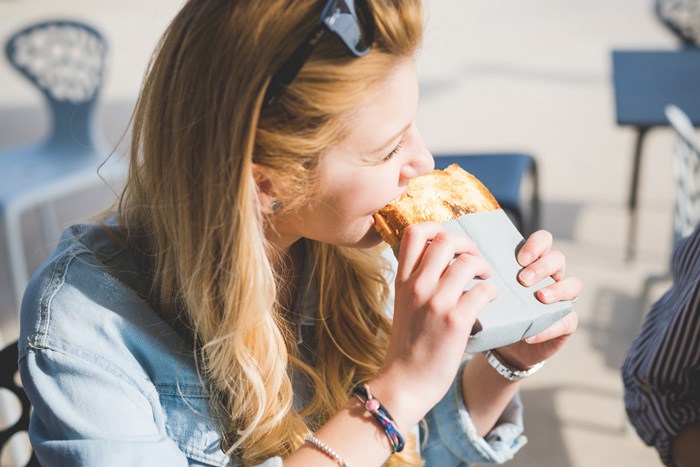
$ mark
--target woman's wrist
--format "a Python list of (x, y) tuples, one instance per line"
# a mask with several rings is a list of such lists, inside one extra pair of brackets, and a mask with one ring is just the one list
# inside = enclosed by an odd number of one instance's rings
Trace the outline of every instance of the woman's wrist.
[(483, 354), (475, 353), (464, 368), (461, 379), (462, 397), (478, 435), (483, 437), (494, 427), (498, 419), (517, 392), (521, 383), (517, 381), (511, 381), (498, 374), (489, 364)]
[[(383, 429), (366, 409), (361, 401), (349, 394), (348, 401), (342, 409), (332, 417), (317, 431), (311, 435), (301, 447), (285, 459), (284, 463), (285, 467), (305, 467), (309, 465), (318, 465), (319, 460), (326, 458), (326, 466), (332, 462), (339, 465), (345, 463), (350, 466), (365, 465), (382, 465), (391, 454), (392, 450), (391, 444)], [(315, 438), (318, 442), (311, 441), (311, 437)]]
[(500, 353), (495, 350), (490, 350), (483, 353), (487, 363), (500, 375), (510, 381), (516, 381), (530, 376), (539, 370), (546, 362), (542, 361), (531, 366), (524, 368), (515, 364), (503, 357)]
[(429, 408), (421, 408), (425, 403), (415, 391), (410, 391), (404, 386), (395, 383), (397, 380), (385, 374), (377, 377), (368, 383), (375, 398), (381, 402), (391, 414), (399, 429), (402, 434), (406, 433), (425, 416)]
[(368, 384), (364, 383), (356, 386), (353, 390), (352, 393), (364, 406), (367, 411), (383, 429), (390, 443), (394, 453), (403, 451), (405, 444), (405, 440), (399, 429), (398, 425), (386, 407), (376, 398)]
[(527, 358), (523, 359), (517, 350), (512, 349), (510, 346), (494, 349), (490, 349), (492, 353), (496, 354), (499, 360), (512, 369), (518, 371), (526, 371), (535, 366), (540, 364), (542, 360), (533, 361)]

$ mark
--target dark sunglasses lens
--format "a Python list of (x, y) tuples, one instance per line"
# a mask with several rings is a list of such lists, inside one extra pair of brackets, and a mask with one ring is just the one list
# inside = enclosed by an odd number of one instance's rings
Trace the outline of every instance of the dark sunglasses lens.
[(331, 1), (326, 8), (322, 19), (328, 29), (338, 36), (352, 53), (357, 56), (362, 56), (368, 53), (372, 44), (373, 34), (373, 25), (369, 14), (365, 11), (361, 22), (358, 17), (354, 1), (336, 0), (338, 1)]
[[(281, 66), (272, 77), (265, 94), (263, 108), (270, 104), (279, 93), (282, 88), (292, 82), (326, 31), (330, 31), (338, 37), (352, 54), (358, 57), (366, 55), (371, 48), (373, 42), (374, 24), (371, 14), (363, 0), (357, 0), (361, 7), (357, 9), (355, 0), (329, 0), (322, 13), (321, 22), (318, 26)], [(362, 18), (357, 18), (359, 13)]]

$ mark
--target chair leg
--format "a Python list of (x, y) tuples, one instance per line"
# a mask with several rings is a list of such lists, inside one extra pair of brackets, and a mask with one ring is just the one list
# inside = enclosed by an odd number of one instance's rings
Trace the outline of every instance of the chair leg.
[(539, 192), (539, 180), (538, 171), (535, 158), (531, 158), (531, 162), (530, 171), (532, 180), (533, 188), (531, 203), (532, 215), (530, 222), (529, 231), (531, 233), (539, 229), (541, 225), (541, 202)]
[(10, 274), (14, 290), (15, 304), (15, 310), (19, 309), (24, 291), (28, 281), (28, 269), (24, 249), (24, 243), (22, 238), (20, 210), (13, 207), (7, 207), (1, 212), (5, 231), (4, 234), (9, 266), (10, 266)]
[(638, 211), (637, 207), (638, 201), (639, 181), (641, 170), (641, 159), (643, 144), (647, 133), (649, 129), (646, 127), (638, 127), (633, 156), (633, 163), (628, 202), (628, 210), (629, 214), (626, 251), (625, 256), (625, 260), (629, 262), (634, 259), (636, 252), (637, 231), (638, 217)]
[(60, 235), (58, 216), (57, 215), (56, 210), (51, 202), (45, 202), (40, 205), (39, 210), (43, 235), (44, 246), (47, 247), (53, 245), (56, 240)]

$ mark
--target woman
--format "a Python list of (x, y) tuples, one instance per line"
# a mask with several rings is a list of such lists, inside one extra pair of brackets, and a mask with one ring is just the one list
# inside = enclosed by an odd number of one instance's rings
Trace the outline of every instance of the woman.
[[(417, 1), (290, 1), (189, 0), (165, 33), (147, 75), (135, 113), (130, 176), (117, 210), (100, 226), (77, 226), (67, 231), (56, 254), (36, 275), (23, 301), (21, 377), (35, 408), (30, 436), (42, 464), (51, 465), (343, 465), (420, 464), (419, 453), (431, 465), (506, 461), (524, 444), (517, 391), (520, 383), (502, 377), (480, 353), (463, 365), (463, 352), (477, 315), (498, 293), (485, 282), (464, 294), (463, 289), (475, 276), (488, 277), (490, 269), (469, 239), (446, 234), (438, 224), (422, 224), (408, 228), (401, 245), (391, 307), (389, 269), (372, 224), (372, 213), (401, 194), (410, 180), (433, 169), (433, 161), (416, 128), (417, 85), (412, 56), (421, 40), (422, 5)], [(522, 282), (529, 285), (551, 274), (558, 282), (539, 292), (542, 302), (574, 298), (581, 289), (577, 278), (563, 278), (565, 262), (546, 231), (530, 236), (519, 254)], [(576, 326), (576, 314), (572, 314), (537, 337), (495, 351), (516, 377), (556, 352)]]

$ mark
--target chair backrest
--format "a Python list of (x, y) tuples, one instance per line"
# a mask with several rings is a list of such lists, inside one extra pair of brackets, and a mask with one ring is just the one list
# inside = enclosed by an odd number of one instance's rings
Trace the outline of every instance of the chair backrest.
[(696, 46), (700, 45), (700, 0), (655, 0), (655, 11), (657, 16), (667, 28), (669, 28), (681, 41), (685, 46)]
[[(0, 452), (4, 451), (8, 443), (15, 434), (28, 431), (31, 406), (30, 402), (22, 387), (18, 385), (17, 381), (18, 367), (18, 346), (16, 341), (3, 349), (0, 353), (0, 387), (7, 389), (17, 397), (21, 405), (21, 415), (14, 424), (7, 426), (4, 430), (0, 431)], [(39, 465), (36, 455), (32, 450), (31, 457), (26, 465), (30, 467)]]
[(6, 42), (5, 52), (12, 66), (33, 83), (45, 96), (53, 114), (53, 132), (51, 140), (55, 143), (80, 144), (85, 145), (93, 142), (92, 113), (102, 85), (106, 59), (107, 45), (101, 34), (93, 28), (80, 22), (64, 20), (42, 22), (28, 26), (12, 35)]
[(686, 114), (678, 107), (674, 105), (668, 105), (665, 110), (666, 115), (676, 135), (676, 140), (673, 161), (673, 170), (676, 183), (676, 199), (674, 213), (673, 238), (674, 244), (691, 233), (700, 221), (700, 143), (697, 138), (694, 127)]
[(487, 153), (435, 154), (435, 167), (442, 170), (452, 163), (456, 163), (479, 179), (491, 192), (503, 209), (523, 235), (527, 236), (540, 228), (540, 206), (537, 163), (535, 158), (532, 154), (517, 152)]

